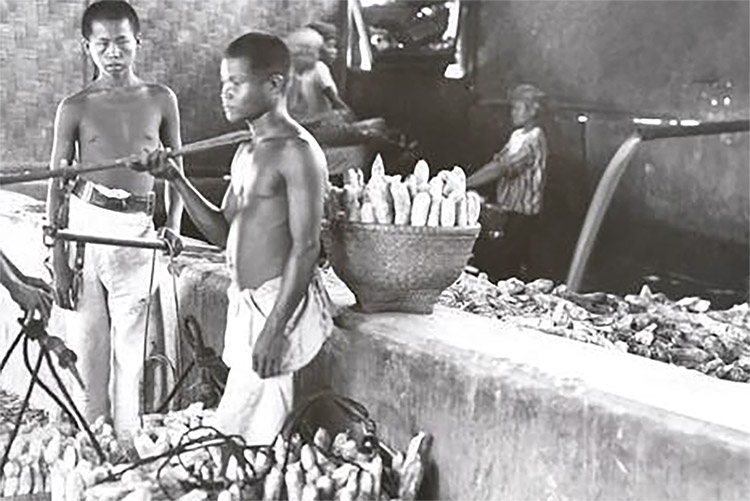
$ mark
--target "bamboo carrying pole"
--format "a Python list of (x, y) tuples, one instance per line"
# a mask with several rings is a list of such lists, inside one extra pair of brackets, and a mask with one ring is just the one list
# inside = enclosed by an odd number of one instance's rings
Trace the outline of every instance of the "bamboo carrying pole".
[[(85, 173), (126, 167), (140, 160), (140, 155), (132, 155), (113, 160), (89, 165), (82, 165), (78, 167), (73, 167), (50, 169), (29, 170), (20, 173), (0, 174), (0, 185), (28, 182), (58, 177), (73, 177)], [(226, 134), (188, 144), (176, 149), (171, 152), (170, 157), (177, 157), (206, 151), (220, 147), (233, 145), (252, 140), (253, 133), (249, 131), (240, 131)]]

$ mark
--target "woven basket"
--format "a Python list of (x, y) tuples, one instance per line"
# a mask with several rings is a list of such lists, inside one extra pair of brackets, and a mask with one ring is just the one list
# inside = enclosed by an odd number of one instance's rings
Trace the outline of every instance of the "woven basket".
[(419, 313), (431, 313), (440, 293), (458, 278), (469, 258), (480, 227), (421, 227), (360, 223), (339, 220), (332, 222), (324, 221), (322, 235), (323, 244), (334, 271), (356, 296), (359, 309), (365, 312), (380, 312), (389, 311)]

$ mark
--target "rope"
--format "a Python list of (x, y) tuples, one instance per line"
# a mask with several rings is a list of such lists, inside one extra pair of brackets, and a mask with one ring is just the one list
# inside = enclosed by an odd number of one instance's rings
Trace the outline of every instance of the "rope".
[[(16, 418), (10, 438), (2, 458), (0, 461), (0, 476), (3, 476), (4, 468), (9, 457), (12, 446), (19, 432), (23, 416), (29, 404), (30, 399), (34, 386), (34, 382), (37, 378), (43, 359), (43, 350), (39, 353), (36, 364), (31, 375), (31, 380), (24, 398), (22, 402), (21, 408)], [(28, 338), (24, 338), (24, 348), (26, 348), (28, 344)]]
[[(180, 347), (182, 336), (179, 301), (176, 277), (174, 271), (175, 257), (177, 252), (172, 243), (172, 242), (165, 238), (163, 240), (167, 249), (166, 252), (169, 259), (169, 268), (172, 279), (172, 286), (175, 305), (175, 311), (177, 331), (177, 359), (176, 364), (167, 357), (159, 354), (160, 359), (165, 359), (172, 371), (175, 377), (177, 373), (177, 368), (181, 366)], [(141, 383), (142, 387), (141, 396), (141, 411), (140, 415), (141, 427), (144, 427), (143, 418), (143, 413), (146, 407), (145, 389), (146, 383), (146, 371), (148, 335), (149, 331), (151, 306), (153, 299), (153, 290), (155, 274), (156, 260), (156, 250), (154, 250), (152, 256), (145, 327), (144, 333), (142, 359), (143, 369)], [(161, 405), (157, 408), (157, 412), (161, 413), (165, 411), (169, 403), (176, 395), (178, 390), (186, 378), (188, 370), (175, 382), (175, 385)]]
[[(173, 295), (175, 306), (175, 315), (177, 320), (176, 324), (177, 332), (176, 357), (177, 358), (176, 365), (178, 368), (182, 366), (181, 348), (183, 335), (180, 310), (178, 289), (174, 260), (175, 256), (174, 250), (169, 242), (167, 240), (167, 244), (169, 251), (169, 269), (172, 280)], [(165, 403), (170, 400), (166, 400)]]
[(152, 256), (151, 267), (148, 291), (148, 295), (144, 333), (142, 354), (141, 385), (141, 403), (139, 417), (142, 429), (144, 427), (143, 414), (146, 408), (146, 368), (148, 345), (148, 337), (149, 331), (151, 306), (153, 298), (153, 286), (155, 274), (156, 260), (156, 250), (154, 250)]
[[(73, 424), (77, 425), (77, 421), (76, 418), (72, 412), (60, 398), (43, 382), (37, 377), (36, 383), (61, 409), (63, 412)], [(29, 373), (33, 372), (28, 352), (28, 349), (23, 349), (23, 361)]]
[(0, 364), (0, 372), (1, 374), (10, 358), (10, 356), (21, 340), (23, 336), (23, 328), (14, 340), (9, 348), (6, 352)]
[(85, 418), (75, 404), (53, 364), (49, 352), (43, 349), (43, 353), (52, 374), (61, 392), (70, 406), (73, 412), (78, 419), (81, 426), (90, 439), (94, 448), (102, 463), (106, 462), (107, 459), (96, 437), (90, 428)]

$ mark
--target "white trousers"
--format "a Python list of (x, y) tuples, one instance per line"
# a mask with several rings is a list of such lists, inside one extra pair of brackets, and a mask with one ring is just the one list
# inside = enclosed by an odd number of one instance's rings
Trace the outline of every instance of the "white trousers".
[[(129, 434), (138, 427), (140, 385), (143, 368), (143, 346), (146, 324), (153, 250), (86, 244), (83, 271), (83, 284), (76, 311), (64, 311), (67, 344), (78, 356), (77, 366), (86, 386), (85, 391), (75, 382), (71, 383), (73, 397), (86, 419), (92, 421), (102, 415), (111, 417), (118, 434)], [(93, 206), (70, 196), (69, 229), (82, 233), (123, 238), (144, 237), (156, 237), (151, 216), (145, 213), (121, 213)], [(158, 284), (161, 253), (156, 251), (157, 274), (154, 279), (154, 290)], [(152, 316), (148, 337), (153, 335), (157, 326)], [(71, 258), (75, 251), (75, 244), (71, 244)]]

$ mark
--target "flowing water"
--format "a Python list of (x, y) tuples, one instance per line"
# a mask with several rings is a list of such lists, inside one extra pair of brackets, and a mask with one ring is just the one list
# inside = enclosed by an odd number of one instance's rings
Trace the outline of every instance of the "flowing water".
[(622, 144), (613, 157), (606, 168), (590, 204), (582, 230), (577, 243), (573, 259), (567, 279), (567, 286), (572, 290), (579, 290), (585, 270), (605, 214), (609, 206), (616, 188), (631, 159), (641, 142), (640, 136), (634, 134)]

